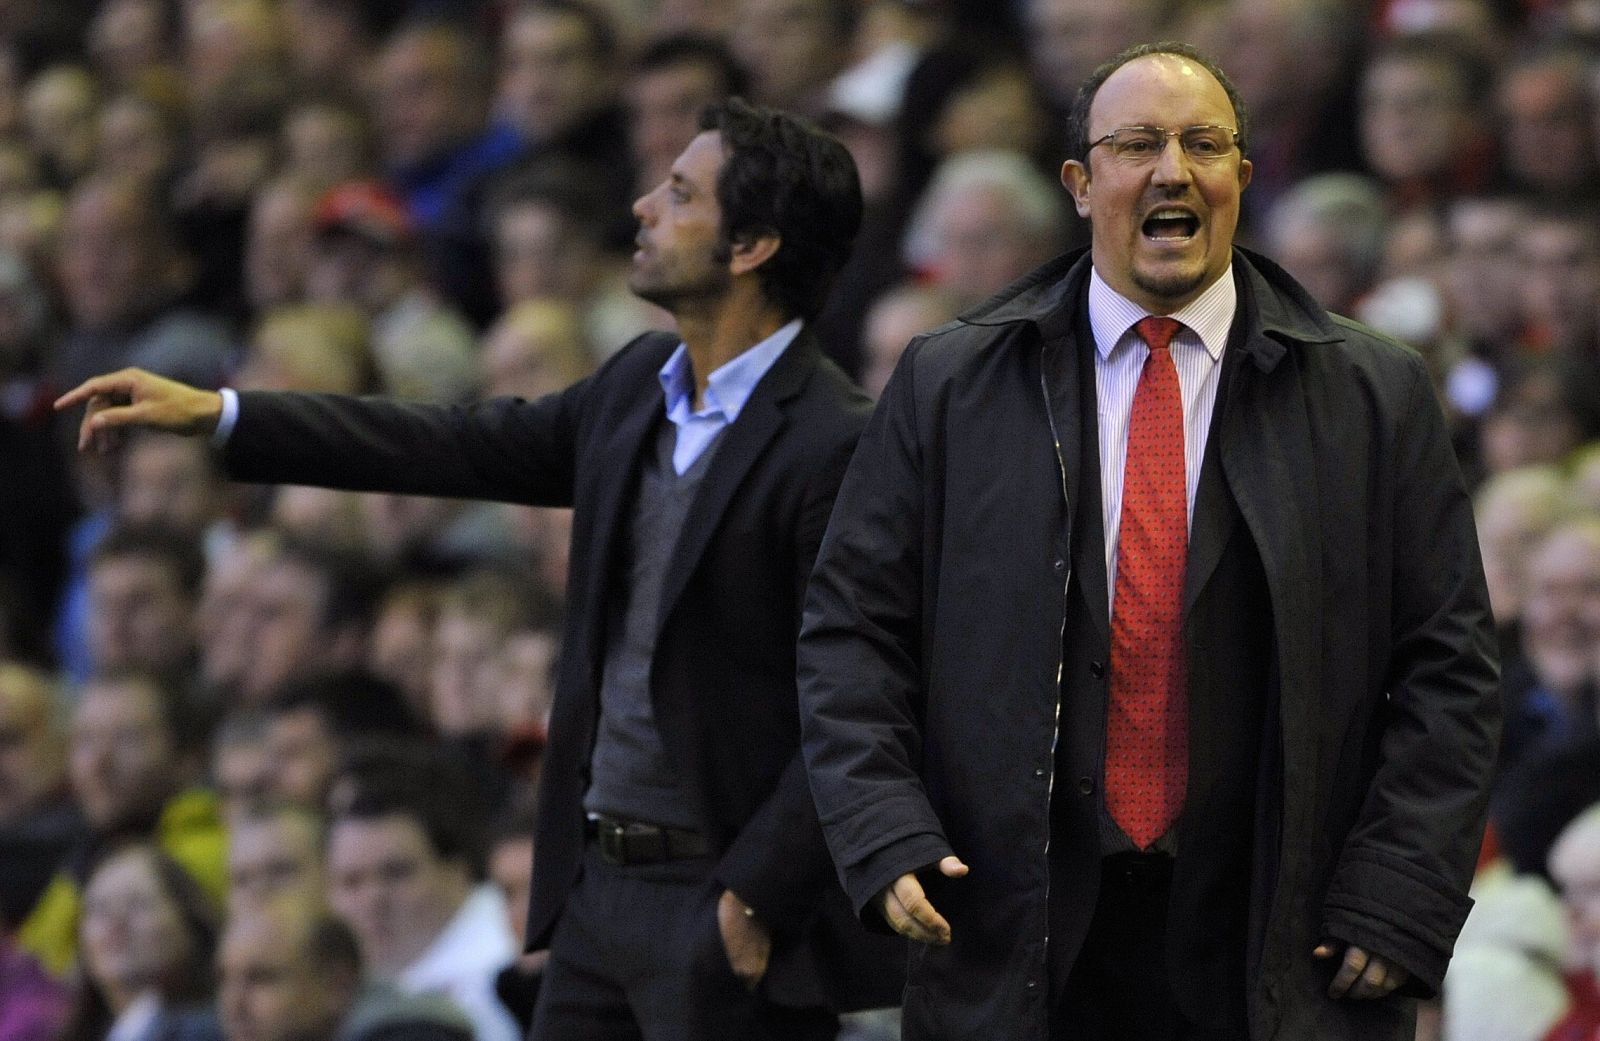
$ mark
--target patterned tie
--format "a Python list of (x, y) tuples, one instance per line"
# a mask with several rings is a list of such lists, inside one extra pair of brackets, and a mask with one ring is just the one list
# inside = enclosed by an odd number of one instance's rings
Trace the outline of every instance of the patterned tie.
[(1184, 650), (1181, 631), (1181, 603), (1187, 547), (1187, 512), (1184, 427), (1180, 386), (1169, 346), (1181, 323), (1167, 317), (1146, 317), (1134, 327), (1150, 348), (1133, 401), (1128, 434), (1111, 629), (1111, 671), (1106, 760), (1106, 801), (1111, 816), (1140, 849), (1147, 848), (1171, 827), (1183, 804), (1188, 764)]

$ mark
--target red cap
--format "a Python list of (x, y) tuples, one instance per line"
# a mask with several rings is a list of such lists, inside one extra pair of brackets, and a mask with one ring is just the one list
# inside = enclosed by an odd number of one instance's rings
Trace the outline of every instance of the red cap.
[(414, 225), (402, 199), (388, 187), (375, 180), (354, 180), (344, 182), (328, 190), (318, 202), (313, 215), (314, 228), (319, 235), (334, 231), (353, 233), (381, 245), (398, 245), (409, 241), (415, 233)]

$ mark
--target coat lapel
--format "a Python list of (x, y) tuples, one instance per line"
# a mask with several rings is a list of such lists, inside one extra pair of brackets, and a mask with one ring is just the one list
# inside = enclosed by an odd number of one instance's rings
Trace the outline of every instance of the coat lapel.
[(786, 421), (782, 403), (800, 391), (816, 365), (821, 351), (807, 328), (800, 333), (759, 382), (735, 421), (724, 432), (690, 506), (670, 562), (661, 597), (658, 631), (663, 628), (717, 529), (737, 488)]

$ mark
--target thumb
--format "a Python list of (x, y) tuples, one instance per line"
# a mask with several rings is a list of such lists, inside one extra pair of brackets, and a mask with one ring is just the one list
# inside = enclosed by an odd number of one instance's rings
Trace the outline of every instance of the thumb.
[(1336, 953), (1333, 945), (1325, 942), (1318, 945), (1312, 953), (1314, 957), (1324, 959), (1332, 957)]
[(938, 866), (941, 873), (946, 877), (957, 878), (965, 876), (971, 869), (956, 856), (952, 855), (941, 859)]

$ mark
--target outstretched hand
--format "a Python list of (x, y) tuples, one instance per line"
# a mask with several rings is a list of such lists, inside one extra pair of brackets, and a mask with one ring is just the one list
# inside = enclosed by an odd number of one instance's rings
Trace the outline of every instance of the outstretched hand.
[[(1347, 996), (1356, 999), (1373, 999), (1385, 996), (1406, 982), (1410, 977), (1407, 970), (1355, 945), (1345, 947), (1342, 962), (1329, 987), (1329, 996), (1336, 999)], [(1320, 944), (1313, 952), (1314, 957), (1324, 960), (1330, 959), (1338, 953), (1337, 943), (1330, 941)]]
[(87, 405), (79, 430), (78, 450), (106, 452), (114, 446), (118, 431), (123, 428), (139, 427), (186, 435), (209, 434), (215, 430), (222, 411), (222, 396), (214, 391), (203, 390), (138, 369), (131, 368), (89, 379), (56, 400), (53, 407), (59, 411), (81, 404)]
[[(878, 898), (879, 907), (886, 921), (898, 933), (916, 942), (946, 945), (951, 942), (951, 929), (948, 923), (927, 898), (923, 886), (913, 873), (907, 873), (885, 888)], [(940, 873), (949, 878), (961, 878), (970, 870), (957, 856), (945, 856), (937, 865)]]

